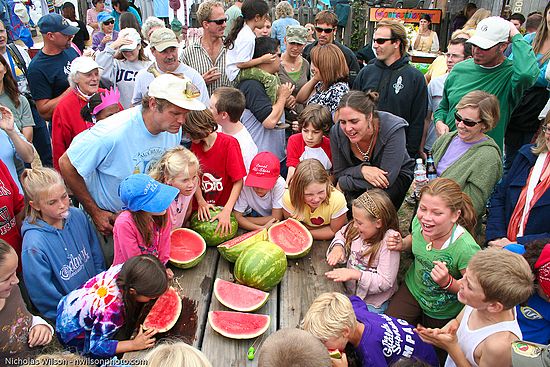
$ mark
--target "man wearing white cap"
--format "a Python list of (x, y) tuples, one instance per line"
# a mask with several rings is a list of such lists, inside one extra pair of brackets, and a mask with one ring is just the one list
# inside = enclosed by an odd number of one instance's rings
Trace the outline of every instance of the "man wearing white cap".
[[(164, 151), (179, 144), (182, 136), (181, 127), (189, 110), (203, 110), (207, 107), (198, 99), (198, 91), (189, 79), (165, 74), (156, 78), (151, 84), (147, 95), (143, 97), (142, 105), (125, 110), (99, 122), (95, 126), (76, 137), (67, 151), (59, 160), (61, 172), (67, 184), (92, 219), (98, 231), (105, 236), (111, 236), (116, 212), (120, 211), (123, 205), (118, 195), (118, 186), (124, 178), (133, 173), (147, 173), (160, 158)], [(112, 260), (112, 245), (108, 248), (104, 248), (107, 264)]]
[[(457, 128), (454, 116), (457, 104), (464, 95), (473, 90), (482, 90), (495, 95), (500, 103), (500, 119), (496, 127), (486, 134), (492, 137), (502, 150), (504, 142), (504, 133), (512, 112), (521, 99), (525, 90), (533, 85), (540, 71), (532, 48), (523, 38), (513, 23), (507, 21), (499, 17), (490, 17), (481, 21), (477, 26), (475, 35), (467, 41), (472, 44), (472, 58), (459, 63), (451, 71), (446, 81), (442, 99), (438, 109), (434, 114), (437, 134), (441, 135)], [(511, 38), (514, 60), (508, 60), (503, 54)]]

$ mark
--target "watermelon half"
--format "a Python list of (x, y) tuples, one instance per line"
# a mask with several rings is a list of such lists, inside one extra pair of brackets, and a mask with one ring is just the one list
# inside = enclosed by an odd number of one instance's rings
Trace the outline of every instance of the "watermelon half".
[(269, 241), (274, 243), (283, 249), (287, 257), (291, 259), (300, 258), (308, 254), (311, 249), (313, 243), (313, 239), (311, 234), (305, 226), (295, 219), (290, 218), (281, 222), (271, 226), (268, 231), (268, 237)]
[(221, 279), (217, 278), (214, 283), (214, 293), (219, 302), (225, 306), (236, 311), (247, 312), (252, 312), (262, 307), (266, 302), (269, 296), (268, 293), (246, 286), (234, 283)]
[(143, 323), (143, 330), (152, 329), (157, 329), (159, 333), (167, 332), (175, 325), (180, 315), (182, 308), (181, 298), (178, 293), (172, 286), (167, 291), (155, 301), (155, 303), (149, 312)]
[(253, 244), (258, 242), (267, 240), (267, 231), (264, 227), (264, 229), (259, 229), (249, 232), (225, 242), (217, 246), (218, 250), (223, 257), (227, 260), (231, 262), (235, 262), (240, 254), (247, 248)]
[(211, 311), (208, 315), (208, 320), (211, 327), (217, 332), (226, 337), (234, 339), (250, 339), (258, 337), (268, 329), (270, 324), (270, 315), (253, 314), (240, 312), (226, 311)]
[[(205, 239), (207, 246), (216, 246), (236, 236), (238, 228), (238, 223), (233, 213), (230, 216), (230, 221), (231, 227), (230, 232), (222, 236), (215, 232), (217, 226), (219, 222), (218, 220), (211, 222), (207, 220), (205, 221), (198, 220), (198, 212), (196, 212), (191, 216), (190, 223), (190, 228), (200, 234)], [(209, 211), (211, 218), (220, 213), (223, 207), (217, 206), (213, 209), (209, 209)]]
[(206, 251), (206, 242), (199, 234), (192, 230), (185, 228), (179, 228), (171, 232), (170, 241), (171, 239), (170, 254), (170, 263), (180, 268), (187, 269), (195, 266), (204, 258)]

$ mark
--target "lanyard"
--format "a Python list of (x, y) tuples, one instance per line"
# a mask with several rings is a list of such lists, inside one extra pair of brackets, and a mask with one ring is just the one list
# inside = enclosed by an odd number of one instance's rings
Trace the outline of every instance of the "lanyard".
[(18, 76), (16, 75), (15, 66), (13, 59), (9, 50), (8, 48), (6, 51), (8, 58), (10, 66), (12, 73), (12, 74), (16, 80), (17, 81)]

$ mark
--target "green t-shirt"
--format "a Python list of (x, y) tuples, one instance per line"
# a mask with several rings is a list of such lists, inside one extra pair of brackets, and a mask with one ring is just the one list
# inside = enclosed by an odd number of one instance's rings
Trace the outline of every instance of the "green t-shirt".
[(227, 16), (226, 28), (224, 32), (224, 36), (227, 37), (229, 33), (230, 32), (234, 22), (239, 16), (242, 16), (241, 8), (235, 5), (230, 6), (225, 12), (226, 18)]
[(445, 262), (450, 274), (456, 279), (463, 278), (460, 271), (466, 268), (470, 259), (480, 248), (472, 236), (466, 230), (447, 247), (441, 250), (433, 249), (429, 252), (426, 248), (427, 243), (423, 237), (421, 231), (421, 226), (416, 216), (413, 218), (412, 235), (412, 251), (414, 256), (414, 260), (406, 274), (405, 279), (406, 284), (411, 293), (415, 298), (426, 315), (436, 319), (447, 319), (455, 317), (460, 311), (463, 306), (458, 300), (456, 294), (443, 290), (431, 277), (430, 273), (434, 266), (433, 261), (440, 261)]

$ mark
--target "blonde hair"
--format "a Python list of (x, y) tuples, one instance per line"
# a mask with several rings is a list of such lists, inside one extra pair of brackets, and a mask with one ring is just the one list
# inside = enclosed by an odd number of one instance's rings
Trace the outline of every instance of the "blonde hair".
[(263, 344), (259, 352), (258, 367), (331, 367), (331, 359), (327, 349), (319, 339), (315, 338), (312, 334), (300, 329), (292, 328), (285, 328), (277, 331), (269, 336)]
[(351, 333), (357, 327), (357, 320), (351, 302), (347, 296), (336, 292), (328, 292), (322, 294), (314, 300), (304, 317), (302, 321), (301, 326), (304, 330), (310, 333), (315, 337), (324, 342), (331, 338), (337, 338), (342, 336), (345, 329), (348, 328)]
[(198, 24), (202, 26), (203, 21), (208, 21), (211, 15), (212, 11), (212, 9), (216, 7), (221, 7), (223, 10), (223, 4), (218, 1), (208, 0), (201, 3), (200, 4), (198, 8), (196, 13)]
[(401, 56), (405, 55), (407, 53), (408, 45), (408, 41), (406, 28), (399, 21), (393, 20), (383, 20), (378, 22), (375, 29), (379, 29), (385, 27), (389, 28), (391, 33), (391, 38), (395, 39), (392, 43), (396, 40), (400, 41), (399, 51)]
[(330, 181), (329, 175), (320, 161), (314, 158), (302, 160), (297, 166), (296, 170), (289, 183), (289, 188), (290, 200), (295, 210), (291, 215), (298, 220), (304, 220), (305, 214), (309, 209), (305, 203), (304, 192), (307, 186), (313, 183), (325, 184), (326, 192), (326, 197), (322, 204), (328, 205), (333, 187)]
[(456, 110), (468, 107), (474, 108), (478, 110), (481, 122), (485, 127), (485, 132), (492, 130), (496, 125), (500, 118), (500, 113), (499, 102), (496, 96), (481, 90), (474, 90), (463, 96), (456, 106)]
[(466, 229), (470, 234), (474, 233), (475, 227), (477, 220), (477, 215), (472, 203), (471, 199), (467, 194), (462, 191), (460, 186), (454, 180), (446, 178), (437, 178), (421, 189), (420, 197), (420, 201), (422, 200), (422, 196), (426, 194), (439, 198), (444, 201), (448, 208), (455, 214), (460, 209), (460, 215), (457, 222)]
[(523, 256), (506, 250), (493, 248), (489, 248), (478, 252), (470, 259), (468, 266), (468, 271), (473, 273), (477, 281), (480, 285), (484, 293), (486, 302), (498, 302), (502, 304), (506, 310), (512, 308), (528, 299), (534, 291), (534, 276), (528, 263)]
[(196, 167), (197, 171), (199, 170), (200, 166), (199, 162), (194, 153), (182, 146), (176, 146), (166, 151), (158, 162), (154, 165), (149, 174), (153, 179), (162, 183), (166, 183), (167, 181), (176, 177), (177, 175), (182, 174), (185, 178), (189, 178), (189, 168), (192, 166)]
[[(399, 231), (399, 224), (396, 210), (388, 195), (382, 189), (374, 188), (363, 193), (352, 202), (352, 206), (363, 211), (369, 220), (373, 222), (380, 220), (382, 225), (375, 237), (370, 239), (371, 245), (360, 255), (363, 257), (369, 256), (368, 265), (369, 267), (377, 256), (381, 245), (381, 242), (387, 230), (391, 229)], [(344, 232), (346, 253), (350, 253), (351, 249), (351, 243), (359, 237), (359, 231), (354, 225), (354, 220), (351, 220)]]
[(60, 174), (52, 168), (42, 167), (36, 167), (38, 168), (25, 169), (21, 176), (21, 184), (25, 194), (26, 202), (26, 211), (27, 221), (32, 224), (36, 223), (36, 220), (42, 218), (41, 213), (32, 207), (29, 203), (30, 201), (34, 202), (38, 202), (44, 198), (44, 195), (49, 193), (51, 188), (55, 185), (61, 185), (66, 188), (64, 181)]
[(488, 10), (483, 8), (479, 8), (467, 21), (464, 25), (462, 29), (464, 31), (470, 30), (474, 30), (475, 31), (480, 21), (491, 16), (491, 12)]
[(183, 342), (176, 342), (172, 343), (167, 343), (159, 345), (146, 355), (145, 359), (150, 367), (212, 367), (212, 365), (201, 351)]
[[(541, 130), (540, 130), (535, 142), (535, 145), (531, 148), (532, 153), (538, 155), (545, 152), (548, 152), (548, 148), (546, 144), (546, 140), (545, 133)], [(549, 111), (546, 116), (543, 123), (543, 126), (546, 126), (550, 128), (550, 111)]]
[(293, 17), (294, 13), (292, 5), (287, 1), (281, 1), (276, 5), (275, 10), (275, 18), (278, 19), (282, 18)]
[(339, 48), (339, 47), (333, 44), (327, 44), (325, 45), (318, 45), (312, 48), (310, 56), (311, 61), (318, 70), (324, 88), (327, 89), (333, 84), (337, 82), (347, 82), (349, 74), (349, 69), (344, 54)]

